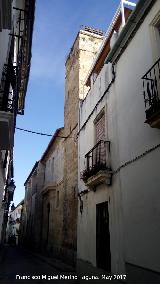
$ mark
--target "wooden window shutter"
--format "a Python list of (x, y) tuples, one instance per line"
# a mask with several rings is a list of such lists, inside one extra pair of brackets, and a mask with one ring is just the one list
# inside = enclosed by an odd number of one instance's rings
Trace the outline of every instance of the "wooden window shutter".
[(95, 124), (95, 128), (96, 142), (97, 143), (101, 140), (105, 140), (105, 113), (103, 112), (101, 116), (96, 120)]

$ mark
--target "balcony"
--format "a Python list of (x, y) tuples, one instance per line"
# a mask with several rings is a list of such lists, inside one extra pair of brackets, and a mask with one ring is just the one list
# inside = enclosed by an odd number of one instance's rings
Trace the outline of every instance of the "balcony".
[(13, 137), (14, 127), (14, 123), (15, 103), (16, 105), (14, 91), (10, 91), (12, 85), (12, 90), (15, 86), (15, 81), (16, 83), (15, 75), (15, 71), (13, 66), (11, 62), (9, 63), (11, 64), (4, 64), (0, 88), (0, 134), (1, 138), (0, 143), (0, 150), (11, 150), (9, 149), (13, 147)]
[(12, 93), (9, 93), (9, 96), (5, 96), (4, 93), (0, 92), (0, 133), (0, 138), (1, 136), (0, 143), (0, 150), (10, 150), (11, 147), (13, 147), (13, 139), (14, 133), (13, 135), (14, 129), (14, 119), (13, 108), (13, 104)]
[(51, 176), (47, 177), (48, 176), (45, 176), (45, 180), (43, 185), (42, 192), (43, 195), (47, 194), (51, 191), (55, 191), (56, 189), (56, 183), (52, 178)]
[(0, 143), (0, 150), (10, 150), (12, 146), (13, 148), (14, 139), (14, 135), (13, 130), (14, 122), (13, 113), (2, 111), (0, 109), (0, 138), (1, 136)]
[(160, 128), (160, 57), (155, 63), (142, 78), (143, 80), (143, 91), (145, 106), (146, 119), (145, 123), (147, 123), (153, 128)]
[(110, 142), (101, 140), (85, 155), (86, 161), (86, 168), (81, 174), (81, 178), (89, 188), (95, 190), (95, 187), (100, 184), (104, 184), (111, 185), (112, 173), (110, 165)]

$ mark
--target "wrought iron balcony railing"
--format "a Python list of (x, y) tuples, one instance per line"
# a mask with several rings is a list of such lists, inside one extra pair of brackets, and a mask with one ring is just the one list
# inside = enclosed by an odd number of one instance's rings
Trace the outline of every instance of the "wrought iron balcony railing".
[[(15, 97), (16, 79), (16, 69), (10, 61), (8, 64), (4, 64), (2, 75), (0, 90), (0, 109), (1, 111), (5, 111), (14, 112), (15, 102)], [(12, 87), (12, 91), (10, 91), (11, 89)]]
[(147, 120), (152, 118), (154, 116), (159, 112), (160, 112), (160, 57), (155, 63), (147, 72), (142, 78), (143, 80), (143, 92), (145, 105), (146, 111), (145, 109), (146, 114), (146, 118)]
[(81, 174), (81, 180), (82, 178), (84, 182), (87, 182), (88, 178), (89, 178), (94, 175), (96, 175), (99, 171), (103, 170), (107, 170), (111, 171), (110, 162), (110, 141), (105, 141), (101, 140), (85, 155), (86, 161), (86, 168)]

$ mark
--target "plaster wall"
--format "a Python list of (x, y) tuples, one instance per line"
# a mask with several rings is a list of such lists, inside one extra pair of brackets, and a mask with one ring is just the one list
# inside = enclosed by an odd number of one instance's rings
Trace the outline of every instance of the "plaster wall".
[(17, 217), (18, 218), (20, 219), (21, 215), (22, 205), (19, 205), (19, 206), (15, 208), (15, 210), (10, 213), (11, 218), (16, 221)]
[[(124, 264), (121, 259), (123, 254), (123, 244), (122, 242), (123, 234), (122, 213), (120, 200), (119, 179), (117, 179), (115, 183), (115, 191), (113, 192), (111, 187), (104, 184), (97, 187), (96, 192), (91, 191), (82, 197), (83, 203), (83, 214), (80, 213), (80, 203), (78, 209), (77, 253), (78, 261), (86, 261), (96, 268), (96, 204), (108, 201), (109, 211), (110, 244), (111, 254), (112, 272), (116, 273), (125, 271)], [(112, 138), (115, 138), (109, 132), (110, 125), (109, 124), (109, 115), (112, 116), (112, 112), (111, 110), (112, 104), (109, 103), (110, 97), (110, 90), (104, 97), (95, 109), (86, 125), (80, 132), (78, 140), (79, 154), (79, 171), (78, 186), (79, 192), (88, 189), (80, 177), (81, 172), (86, 168), (86, 162), (85, 155), (95, 144), (95, 129), (94, 122), (98, 114), (104, 109), (105, 113), (105, 127), (106, 129), (105, 134), (106, 140), (113, 142)], [(99, 100), (103, 95), (112, 79), (111, 65), (109, 64), (103, 67), (94, 84), (93, 84), (84, 101), (80, 103), (79, 111), (80, 113), (80, 130), (83, 125)], [(115, 155), (116, 158), (117, 153)]]
[(109, 193), (107, 189), (107, 187), (101, 186), (99, 186), (96, 192), (91, 191), (87, 194), (82, 197), (83, 203), (83, 213), (81, 214), (79, 209), (78, 212), (78, 240), (77, 257), (78, 259), (82, 259), (90, 263), (94, 266), (96, 266), (96, 204), (110, 200), (109, 199)]
[[(90, 262), (94, 266), (96, 266), (95, 241), (96, 241), (95, 230), (96, 226), (95, 209), (101, 195), (101, 202), (110, 199), (109, 209), (110, 221), (111, 252), (112, 272), (117, 273), (125, 272), (125, 263), (131, 263), (141, 267), (155, 271), (160, 271), (159, 262), (160, 264), (160, 254), (158, 241), (160, 237), (160, 229), (158, 219), (160, 212), (157, 200), (158, 201), (160, 180), (159, 175), (159, 147), (157, 149), (124, 168), (119, 172), (113, 176), (112, 186), (109, 188), (103, 187), (95, 193), (91, 192), (81, 197), (84, 201), (84, 207), (82, 215), (78, 212), (78, 238), (77, 243), (78, 249), (77, 253), (78, 259)], [(81, 131), (79, 137), (79, 175), (78, 182), (79, 192), (87, 189), (80, 177), (80, 172), (84, 170), (86, 165), (85, 155), (94, 145), (94, 119), (103, 107), (105, 107), (106, 113), (106, 137), (111, 143), (111, 165), (113, 171), (126, 162), (131, 160), (159, 143), (160, 136), (159, 129), (154, 129), (144, 123), (145, 119), (145, 107), (144, 107), (142, 82), (141, 78), (160, 56), (159, 52), (156, 48), (157, 42), (157, 37), (153, 31), (152, 21), (159, 15), (160, 0), (156, 2), (115, 66), (116, 76), (114, 83), (102, 101), (97, 107), (84, 128)], [(101, 72), (88, 93), (84, 101), (80, 103), (80, 130), (99, 98), (103, 93), (101, 85), (107, 86), (107, 76), (111, 76), (111, 71), (107, 74), (107, 70), (111, 66), (104, 66)]]
[[(6, 239), (8, 242), (8, 237), (11, 236), (15, 235), (16, 237), (16, 244), (18, 244), (19, 236), (20, 221), (22, 208), (22, 205), (18, 205), (20, 206), (17, 206), (14, 210), (9, 213), (9, 216), (7, 225), (6, 234)], [(18, 219), (20, 220), (17, 220)]]
[[(155, 47), (157, 38), (154, 38), (153, 28), (152, 23), (160, 12), (160, 1), (156, 1), (155, 5), (152, 7), (144, 21), (124, 52), (117, 63), (116, 68), (116, 79), (112, 91), (111, 99), (110, 103), (113, 107), (110, 123), (111, 127), (111, 137), (116, 137), (117, 142), (117, 146), (111, 149), (112, 163), (114, 169), (125, 162), (130, 160), (157, 145), (160, 140), (160, 134), (159, 129), (155, 129), (144, 123), (145, 119), (145, 111), (143, 97), (143, 90), (141, 77), (145, 74), (154, 63), (158, 59), (159, 55)], [(121, 190), (125, 241), (124, 259), (127, 262), (160, 272), (160, 252), (159, 247), (160, 229), (158, 219), (160, 211), (157, 201), (160, 197), (159, 188), (160, 184), (159, 169), (160, 148), (157, 149), (131, 164), (120, 171), (120, 185)], [(114, 190), (114, 181), (118, 178), (115, 176), (113, 180), (113, 192)], [(115, 158), (118, 151), (118, 159)]]

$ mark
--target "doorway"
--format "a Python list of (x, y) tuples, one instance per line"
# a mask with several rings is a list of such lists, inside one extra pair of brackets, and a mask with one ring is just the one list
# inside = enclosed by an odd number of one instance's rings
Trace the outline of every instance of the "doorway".
[(110, 241), (109, 222), (109, 217), (108, 206), (108, 202), (102, 202), (104, 203), (97, 204), (96, 207), (96, 253), (97, 267), (106, 270), (107, 272), (111, 272), (111, 260), (110, 245)]

